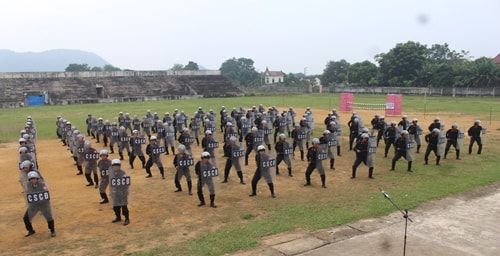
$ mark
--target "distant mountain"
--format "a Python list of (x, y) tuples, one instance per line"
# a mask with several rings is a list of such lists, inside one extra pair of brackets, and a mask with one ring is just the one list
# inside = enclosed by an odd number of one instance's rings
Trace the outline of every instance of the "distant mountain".
[(55, 49), (42, 52), (29, 52), (19, 53), (8, 50), (0, 50), (0, 72), (35, 72), (58, 71), (64, 71), (67, 66), (72, 63), (81, 64), (86, 63), (90, 68), (95, 66), (102, 67), (109, 63), (99, 56), (93, 53), (79, 50), (61, 49)]

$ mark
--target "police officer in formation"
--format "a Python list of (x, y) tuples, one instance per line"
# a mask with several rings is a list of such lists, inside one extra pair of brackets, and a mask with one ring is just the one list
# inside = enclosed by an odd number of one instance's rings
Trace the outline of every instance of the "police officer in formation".
[(459, 149), (457, 144), (460, 131), (458, 129), (458, 124), (454, 123), (453, 122), (451, 129), (447, 130), (446, 135), (446, 137), (447, 141), (443, 159), (447, 159), (446, 158), (451, 146), (453, 146), (455, 150), (456, 154), (456, 158), (457, 160), (461, 160), (460, 155), (460, 149)]
[(242, 156), (243, 152), (237, 144), (236, 146), (237, 138), (233, 136), (229, 139), (230, 143), (230, 144), (225, 147), (224, 150), (224, 156), (227, 157), (224, 172), (224, 178), (223, 183), (227, 183), (228, 182), (228, 178), (231, 167), (234, 167), (240, 180), (240, 184), (246, 184), (243, 179), (243, 175), (239, 159)]
[(288, 174), (291, 177), (293, 177), (292, 172), (292, 166), (290, 158), (290, 154), (293, 152), (292, 149), (289, 144), (286, 140), (286, 135), (282, 132), (279, 136), (279, 140), (275, 145), (275, 150), (277, 155), (276, 164), (276, 175), (279, 175), (279, 165), (283, 160), (287, 166)]
[(425, 164), (426, 166), (428, 163), (428, 158), (431, 152), (435, 152), (434, 153), (436, 157), (436, 165), (440, 165), (440, 152), (438, 151), (439, 135), (440, 131), (439, 128), (433, 128), (432, 132), (426, 135), (425, 136), (425, 140), (427, 143), (427, 147), (424, 158)]
[(355, 179), (358, 166), (362, 163), (363, 163), (368, 166), (369, 166), (369, 173), (368, 177), (372, 179), (374, 178), (373, 175), (374, 167), (368, 165), (368, 157), (369, 143), (368, 145), (369, 136), (367, 133), (363, 133), (360, 141), (358, 141), (354, 147), (354, 151), (356, 155), (356, 158), (352, 166), (352, 174), (351, 179)]
[(259, 151), (255, 157), (256, 165), (256, 170), (253, 176), (251, 184), (252, 188), (252, 192), (249, 196), (251, 197), (256, 196), (257, 184), (261, 177), (264, 177), (269, 187), (271, 194), (271, 198), (275, 198), (276, 196), (274, 192), (274, 184), (272, 179), (271, 170), (272, 161), (269, 156), (265, 152), (265, 148), (263, 145), (259, 145), (257, 150)]
[(412, 123), (408, 128), (409, 135), (414, 137), (416, 144), (417, 144), (416, 153), (420, 153), (421, 143), (420, 135), (422, 135), (423, 129), (417, 124), (419, 119), (415, 118), (412, 121)]
[(132, 135), (133, 133), (133, 137), (130, 138), (130, 144), (132, 148), (132, 150), (129, 159), (129, 163), (132, 170), (134, 167), (134, 161), (137, 156), (140, 160), (142, 164), (142, 168), (145, 168), (146, 161), (142, 149), (142, 144), (145, 144), (146, 142), (144, 137), (139, 137), (139, 131), (135, 130), (133, 130)]
[(305, 174), (306, 180), (306, 184), (305, 182), (304, 186), (310, 186), (311, 184), (311, 179), (310, 177), (315, 168), (316, 169), (317, 169), (320, 175), (323, 189), (324, 188), (326, 188), (326, 178), (324, 170), (321, 165), (321, 161), (319, 158), (321, 153), (322, 154), (320, 147), (319, 149), (319, 144), (320, 142), (318, 138), (313, 138), (312, 142), (312, 146), (308, 149), (307, 156), (308, 165)]
[(189, 166), (193, 165), (193, 161), (192, 156), (188, 154), (185, 146), (181, 144), (178, 148), (178, 152), (175, 156), (173, 160), (173, 164), (176, 170), (174, 181), (176, 188), (175, 192), (182, 192), (182, 187), (180, 183), (180, 179), (185, 176), (188, 188), (188, 194), (192, 196), (192, 184), (190, 171)]
[(215, 200), (215, 190), (213, 178), (214, 176), (218, 176), (218, 169), (211, 163), (210, 158), (211, 158), (210, 153), (205, 151), (201, 155), (201, 160), (196, 163), (195, 167), (195, 171), (198, 176), (197, 190), (197, 194), (200, 201), (198, 205), (199, 207), (205, 205), (205, 199), (203, 193), (203, 187), (205, 184), (208, 188), (210, 195), (210, 207), (215, 208), (217, 207), (214, 202)]
[(391, 172), (392, 171), (394, 171), (396, 163), (401, 157), (405, 158), (408, 162), (408, 166), (407, 170), (408, 172), (412, 172), (412, 159), (408, 159), (407, 157), (407, 153), (409, 140), (409, 132), (405, 130), (403, 130), (400, 138), (397, 139), (395, 143), (396, 151), (395, 155), (392, 160)]
[(468, 135), (470, 136), (469, 151), (468, 149), (469, 156), (472, 152), (472, 148), (475, 142), (476, 144), (477, 142), (478, 148), (477, 154), (481, 154), (482, 149), (482, 145), (481, 134), (483, 129), (481, 125), (479, 124), (481, 123), (480, 120), (475, 120), (474, 123), (475, 124), (468, 129)]
[(44, 181), (36, 171), (32, 171), (27, 174), (27, 178), (28, 182), (25, 186), (25, 193), (28, 206), (23, 218), (24, 223), (27, 230), (26, 237), (33, 235), (35, 232), (31, 222), (34, 216), (39, 212), (41, 212), (47, 221), (48, 227), (51, 233), (51, 238), (56, 236), (54, 221), (50, 201), (50, 194), (48, 189)]
[(116, 223), (122, 221), (121, 217), (122, 213), (125, 218), (123, 225), (127, 225), (130, 223), (129, 214), (128, 204), (129, 188), (131, 183), (130, 178), (125, 171), (121, 169), (121, 161), (118, 159), (113, 159), (111, 163), (112, 167), (112, 171), (110, 173), (110, 194), (115, 215), (115, 217), (112, 221), (112, 223)]
[[(95, 184), (95, 188), (98, 188), (99, 178), (98, 179), (97, 168), (97, 162), (99, 158), (99, 155), (96, 149), (93, 148), (90, 141), (88, 141), (88, 140), (84, 142), (84, 148), (85, 170), (85, 177), (87, 181), (88, 182), (86, 186), (94, 186), (94, 182)], [(91, 175), (92, 173), (93, 175), (94, 180), (92, 180)]]
[(159, 170), (163, 180), (164, 178), (164, 170), (160, 157), (163, 152), (162, 148), (159, 145), (157, 141), (157, 137), (155, 136), (151, 136), (150, 139), (150, 144), (147, 145), (146, 149), (146, 153), (149, 157), (145, 167), (147, 174), (146, 178), (150, 178), (152, 177), (151, 168), (155, 163), (159, 169)]
[(101, 182), (99, 186), (99, 191), (101, 198), (100, 204), (104, 204), (109, 202), (108, 195), (107, 197), (106, 190), (109, 184), (109, 173), (112, 167), (111, 168), (111, 163), (112, 161), (108, 159), (108, 151), (104, 149), (101, 149), (99, 153), (101, 159), (100, 159), (98, 163), (98, 167), (100, 172), (101, 180)]

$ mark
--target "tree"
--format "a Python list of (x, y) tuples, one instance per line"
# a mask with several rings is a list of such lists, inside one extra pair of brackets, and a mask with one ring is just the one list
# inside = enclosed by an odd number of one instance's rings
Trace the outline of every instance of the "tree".
[(339, 61), (329, 61), (326, 66), (323, 72), (321, 79), (322, 83), (327, 86), (332, 85), (333, 85), (347, 81), (348, 73), (350, 64), (347, 61), (343, 59)]
[(389, 86), (394, 86), (411, 85), (418, 73), (422, 68), (426, 61), (427, 47), (417, 42), (409, 41), (405, 43), (399, 43), (387, 53), (379, 54), (375, 56), (376, 60), (379, 64), (382, 83)]
[(103, 68), (95, 66), (96, 67), (92, 67), (91, 71), (103, 71)]
[(254, 60), (247, 58), (239, 58), (237, 59), (233, 57), (232, 59), (229, 59), (222, 63), (220, 70), (223, 76), (224, 76), (235, 83), (240, 86), (253, 86), (260, 85), (260, 74), (255, 70), (254, 66)]
[(197, 63), (192, 61), (188, 61), (190, 62), (185, 66), (184, 65), (183, 70), (199, 70), (199, 67)]
[(170, 68), (170, 70), (175, 71), (183, 70), (184, 68), (185, 67), (181, 64), (174, 64), (172, 68)]
[(469, 78), (467, 86), (474, 87), (491, 87), (500, 86), (500, 67), (494, 64), (490, 58), (483, 57), (478, 59), (477, 59), (470, 63), (467, 67), (468, 78)]
[(378, 67), (374, 64), (368, 61), (365, 61), (361, 62), (355, 63), (349, 66), (347, 79), (350, 84), (352, 83), (361, 85), (362, 86), (366, 86), (370, 85), (369, 82), (373, 79), (377, 79), (378, 69)]
[(68, 72), (74, 72), (85, 71), (89, 71), (92, 69), (87, 65), (89, 64), (80, 64), (72, 63), (74, 64), (69, 64), (68, 67), (66, 67), (65, 71)]
[(120, 71), (121, 69), (112, 65), (108, 64), (104, 66), (103, 69), (105, 71)]

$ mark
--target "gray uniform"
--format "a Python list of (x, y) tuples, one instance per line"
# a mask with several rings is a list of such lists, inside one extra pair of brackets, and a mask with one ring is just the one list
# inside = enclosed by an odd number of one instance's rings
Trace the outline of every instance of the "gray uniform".
[(27, 236), (34, 233), (33, 226), (32, 228), (31, 222), (33, 218), (38, 212), (42, 212), (43, 215), (48, 223), (49, 228), (51, 231), (53, 236), (55, 236), (54, 223), (50, 201), (50, 195), (47, 187), (42, 179), (38, 179), (38, 180), (34, 185), (28, 181), (25, 187), (25, 193), (28, 207), (23, 218), (26, 228), (29, 232)]

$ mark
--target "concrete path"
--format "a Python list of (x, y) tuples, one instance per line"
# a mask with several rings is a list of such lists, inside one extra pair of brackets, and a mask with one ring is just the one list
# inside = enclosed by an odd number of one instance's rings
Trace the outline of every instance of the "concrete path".
[[(493, 184), (456, 195), (424, 204), (415, 209), (408, 211), (413, 222), (408, 222), (408, 230), (406, 255), (445, 256), (462, 256), (475, 255), (479, 256), (500, 255), (500, 181)], [(238, 256), (275, 255), (295, 255), (314, 256), (333, 255), (337, 256), (370, 255), (403, 255), (404, 229), (404, 219), (400, 212), (395, 212), (387, 216), (379, 218), (361, 220), (357, 222), (324, 230), (313, 232), (298, 230), (263, 238), (261, 241), (262, 247), (249, 251), (238, 252), (230, 255)]]

